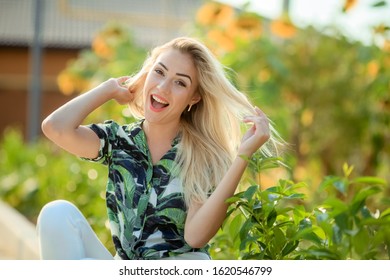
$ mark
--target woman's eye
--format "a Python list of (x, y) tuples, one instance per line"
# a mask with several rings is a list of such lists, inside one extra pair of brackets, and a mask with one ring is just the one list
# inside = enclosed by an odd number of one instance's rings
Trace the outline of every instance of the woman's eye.
[(181, 82), (180, 80), (176, 82), (179, 86), (184, 87), (186, 87), (186, 85), (182, 80)]
[(164, 75), (164, 72), (160, 69), (155, 69), (155, 72), (160, 75)]

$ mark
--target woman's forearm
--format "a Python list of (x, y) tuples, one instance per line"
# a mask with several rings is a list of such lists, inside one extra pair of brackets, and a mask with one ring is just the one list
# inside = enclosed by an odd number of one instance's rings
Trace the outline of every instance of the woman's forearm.
[[(216, 233), (224, 221), (228, 205), (225, 201), (234, 194), (236, 189), (247, 166), (248, 162), (239, 156), (237, 156), (233, 163), (214, 192), (203, 204), (190, 205), (185, 227), (185, 240), (193, 247), (204, 247)], [(244, 123), (253, 123), (253, 126), (245, 133), (238, 151), (238, 155), (242, 155), (249, 158), (269, 139), (270, 135), (269, 122), (265, 114), (259, 108), (255, 107), (255, 114), (244, 118)]]
[(91, 112), (105, 103), (112, 98), (112, 93), (109, 91), (107, 86), (103, 83), (97, 87), (73, 99), (62, 106), (49, 115), (43, 122), (42, 127), (46, 135), (46, 129), (52, 130), (52, 133), (64, 133), (68, 132), (77, 128)]
[(100, 141), (96, 134), (90, 129), (81, 125), (84, 120), (89, 114), (109, 100), (115, 98), (122, 90), (126, 95), (127, 89), (118, 86), (118, 80), (114, 79), (110, 79), (91, 90), (77, 97), (60, 107), (46, 118), (42, 124), (42, 130), (47, 137), (63, 149), (71, 153), (81, 157), (93, 158), (97, 156), (100, 146)]
[(226, 200), (232, 196), (233, 196), (244, 172), (247, 165), (247, 161), (238, 156), (234, 161), (222, 180), (213, 193), (204, 204), (196, 206), (190, 207), (185, 228), (185, 241), (195, 248), (199, 248), (205, 246), (216, 233), (222, 224), (226, 216), (226, 212), (228, 207)]

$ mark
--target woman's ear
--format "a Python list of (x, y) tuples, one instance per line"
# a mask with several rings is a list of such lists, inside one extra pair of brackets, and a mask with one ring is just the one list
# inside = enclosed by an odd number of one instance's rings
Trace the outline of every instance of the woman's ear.
[(201, 97), (199, 93), (197, 92), (195, 92), (193, 98), (192, 96), (191, 103), (189, 104), (194, 105), (200, 101), (201, 99)]

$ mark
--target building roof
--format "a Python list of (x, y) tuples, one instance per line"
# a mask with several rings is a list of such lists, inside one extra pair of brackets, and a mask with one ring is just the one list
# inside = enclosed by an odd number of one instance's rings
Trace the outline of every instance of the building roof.
[[(128, 25), (133, 32), (136, 40), (140, 45), (148, 46), (152, 44), (160, 43), (186, 33), (184, 28), (194, 17), (195, 12), (202, 4), (203, 0), (83, 0), (40, 0), (42, 4), (41, 19), (43, 23), (42, 32), (42, 39), (44, 47), (63, 48), (82, 48), (90, 45), (94, 34), (109, 22), (113, 21)], [(32, 42), (34, 29), (34, 5), (37, 0), (0, 0), (0, 45), (11, 46), (28, 46)]]

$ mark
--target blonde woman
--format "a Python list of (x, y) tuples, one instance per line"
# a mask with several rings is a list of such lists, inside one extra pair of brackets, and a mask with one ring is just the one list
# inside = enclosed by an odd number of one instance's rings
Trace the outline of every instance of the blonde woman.
[[(43, 208), (38, 219), (38, 231), (42, 259), (210, 259), (206, 245), (216, 233), (224, 219), (228, 205), (224, 201), (233, 195), (247, 165), (245, 157), (251, 157), (258, 149), (267, 155), (271, 155), (271, 148), (278, 142), (273, 138), (276, 134), (263, 112), (251, 105), (246, 96), (235, 88), (225, 75), (224, 68), (201, 42), (191, 38), (177, 38), (153, 50), (140, 71), (132, 77), (111, 78), (88, 92), (75, 98), (55, 111), (43, 121), (42, 128), (45, 135), (63, 149), (82, 158), (106, 164), (110, 168), (106, 194), (107, 212), (116, 253), (114, 258), (100, 242), (80, 212), (75, 206), (65, 201), (57, 201), (50, 203)], [(111, 99), (115, 99), (120, 104), (129, 104), (132, 115), (140, 120), (131, 124), (121, 125), (113, 121), (108, 121), (102, 124), (82, 125), (83, 121), (91, 112)], [(250, 129), (242, 137), (240, 127), (242, 122), (252, 124)]]

